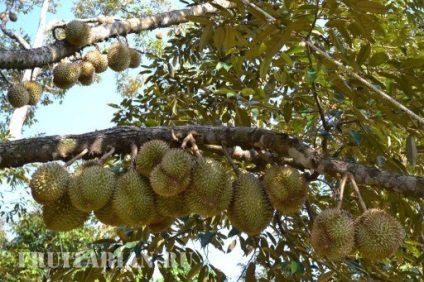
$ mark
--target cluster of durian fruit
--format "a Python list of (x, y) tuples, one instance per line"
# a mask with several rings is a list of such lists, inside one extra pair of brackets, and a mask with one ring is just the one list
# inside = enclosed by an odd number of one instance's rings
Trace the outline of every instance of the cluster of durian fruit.
[[(65, 61), (58, 64), (53, 71), (53, 83), (58, 87), (64, 89), (68, 89), (78, 82), (83, 85), (87, 86), (92, 84), (95, 79), (95, 74), (104, 72), (108, 67), (115, 71), (119, 72), (129, 68), (137, 68), (141, 62), (141, 55), (137, 50), (129, 47), (124, 43), (120, 42), (116, 42), (110, 45), (106, 56), (101, 53), (98, 49), (93, 50), (84, 55), (81, 62), (75, 63)], [(86, 45), (90, 42), (91, 34), (91, 29), (88, 24), (80, 21), (70, 21), (65, 27), (65, 40), (73, 46), (78, 47)]]
[[(119, 72), (129, 68), (137, 68), (141, 63), (141, 55), (136, 49), (128, 47), (127, 44), (118, 41), (110, 45), (107, 52), (107, 55), (103, 55), (97, 48), (86, 53), (79, 62), (71, 62), (67, 59), (57, 64), (53, 70), (53, 82), (56, 87), (63, 89), (69, 89), (78, 82), (82, 85), (86, 86), (90, 85), (95, 81), (96, 73), (101, 73), (107, 70), (108, 67), (115, 71)], [(15, 108), (19, 108), (26, 105), (36, 105), (40, 99), (43, 91), (42, 86), (38, 83), (34, 81), (25, 81), (20, 83), (14, 84), (10, 87), (7, 95), (9, 103)], [(91, 34), (91, 29), (88, 24), (80, 21), (71, 21), (65, 27), (65, 40), (72, 45), (76, 47), (85, 46), (90, 42)]]
[(394, 254), (396, 250), (400, 247), (405, 237), (405, 232), (403, 227), (395, 218), (385, 211), (380, 209), (368, 209), (359, 217), (355, 220), (353, 216), (347, 211), (336, 208), (332, 208), (323, 211), (314, 221), (311, 233), (311, 243), (317, 253), (332, 259), (340, 259), (350, 254), (355, 247), (361, 253), (363, 257), (372, 260), (378, 260), (386, 258)]
[(306, 198), (307, 188), (304, 180), (295, 169), (284, 167), (274, 167), (268, 170), (262, 182), (253, 174), (241, 174), (233, 181), (222, 164), (213, 159), (193, 156), (182, 149), (170, 148), (168, 144), (159, 140), (152, 140), (142, 145), (135, 160), (135, 167), (118, 176), (109, 169), (105, 168), (96, 161), (85, 162), (71, 174), (64, 167), (57, 163), (42, 164), (34, 173), (30, 182), (30, 186), (33, 197), (37, 202), (43, 204), (43, 218), (47, 228), (56, 231), (68, 231), (82, 226), (92, 211), (98, 220), (105, 224), (115, 226), (146, 226), (153, 232), (165, 231), (177, 218), (187, 216), (193, 213), (206, 217), (211, 217), (225, 211), (233, 226), (250, 235), (257, 235), (270, 224), (274, 211), (274, 207), (285, 213), (291, 213), (300, 210)]

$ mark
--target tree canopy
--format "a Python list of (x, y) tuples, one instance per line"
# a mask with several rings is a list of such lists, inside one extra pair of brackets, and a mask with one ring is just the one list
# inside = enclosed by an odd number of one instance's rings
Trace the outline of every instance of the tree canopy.
[[(47, 1), (12, 1), (2, 6), (0, 29), (0, 90), (4, 94), (1, 100), (0, 175), (2, 183), (27, 187), (36, 163), (102, 158), (104, 166), (119, 175), (134, 165), (136, 150), (151, 140), (163, 140), (173, 148), (181, 148), (195, 158), (206, 157), (217, 160), (234, 182), (243, 173), (251, 173), (266, 184), (266, 172), (275, 165), (296, 168), (307, 187), (307, 199), (296, 213), (286, 213), (274, 209), (268, 227), (257, 235), (249, 235), (233, 226), (229, 209), (208, 218), (194, 213), (175, 220), (166, 231), (156, 232), (144, 226), (118, 226), (118, 236), (105, 232), (100, 250), (128, 254), (156, 252), (193, 252), (194, 262), (189, 267), (183, 262), (176, 268), (160, 268), (164, 279), (225, 280), (225, 275), (197, 251), (190, 248), (188, 243), (198, 240), (203, 248), (211, 246), (229, 254), (238, 244), (246, 256), (252, 255), (242, 274), (246, 280), (286, 280), (303, 281), (352, 280), (419, 281), (424, 279), (423, 250), (424, 167), (423, 163), (424, 87), (422, 79), (424, 67), (424, 6), (422, 1), (349, 0), (259, 1), (240, 0), (180, 1), (175, 8), (173, 1), (155, 0), (148, 4), (137, 1), (108, 1), (86, 0), (74, 1), (73, 17), (88, 26), (89, 34), (81, 44), (71, 43), (66, 30), (70, 23), (57, 20), (46, 23), (46, 14), (56, 13), (58, 3)], [(21, 132), (35, 123), (38, 109), (68, 94), (52, 77), (58, 64), (68, 62), (83, 64), (89, 51), (98, 50), (111, 60), (111, 45), (117, 42), (130, 46), (142, 60), (133, 69), (116, 72), (117, 95), (122, 97), (122, 102), (108, 105), (116, 110), (111, 119), (117, 127), (77, 135), (45, 136), (21, 139)], [(342, 258), (332, 259), (317, 252), (310, 239), (315, 220), (323, 211), (338, 207), (357, 218), (367, 209), (382, 209), (402, 224), (406, 238), (392, 256), (377, 260), (369, 259), (356, 249)], [(51, 277), (78, 275), (100, 279), (123, 277), (151, 278), (152, 269), (134, 270), (108, 269), (103, 277), (101, 270), (87, 267), (82, 270), (52, 270)], [(9, 94), (12, 85), (32, 80), (42, 84), (43, 93), (37, 105), (14, 108)], [(14, 28), (11, 22), (26, 20), (25, 15), (41, 6), (40, 24), (35, 35)], [(89, 88), (98, 89), (103, 74), (93, 70)], [(7, 219), (12, 219), (12, 211), (3, 211)]]

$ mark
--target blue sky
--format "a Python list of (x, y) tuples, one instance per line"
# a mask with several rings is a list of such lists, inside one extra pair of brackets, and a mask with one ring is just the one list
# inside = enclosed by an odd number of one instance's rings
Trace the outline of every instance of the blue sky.
[[(35, 114), (38, 123), (24, 129), (23, 138), (29, 138), (38, 134), (53, 135), (79, 134), (109, 128), (116, 125), (110, 122), (116, 109), (111, 108), (106, 104), (111, 103), (119, 104), (123, 98), (116, 92), (115, 73), (110, 69), (101, 74), (101, 82), (88, 86), (84, 86), (76, 85), (69, 90), (62, 102), (56, 101), (52, 104), (38, 107)], [(224, 255), (212, 247), (209, 250), (208, 258), (212, 264), (234, 278), (238, 278), (240, 271), (235, 271), (239, 262), (246, 261), (250, 258), (242, 257), (242, 251), (238, 245), (230, 254)], [(38, 19), (40, 8), (34, 10), (31, 14), (23, 15), (19, 15), (18, 22), (9, 24), (8, 28), (23, 28), (33, 37), (38, 26), (34, 19)], [(71, 11), (72, 1), (61, 1), (62, 6), (55, 15), (49, 14), (47, 18), (47, 22), (55, 18), (62, 20), (69, 21), (73, 19)], [(18, 199), (23, 196), (29, 200), (30, 196), (24, 190), (17, 193), (4, 193), (5, 210), (10, 210)], [(200, 249), (199, 242), (194, 242), (195, 249)], [(0, 189), (4, 192), (8, 189), (3, 185)], [(4, 4), (0, 4), (0, 10), (4, 10)], [(152, 31), (153, 36), (156, 32)], [(227, 244), (231, 243), (230, 239)]]

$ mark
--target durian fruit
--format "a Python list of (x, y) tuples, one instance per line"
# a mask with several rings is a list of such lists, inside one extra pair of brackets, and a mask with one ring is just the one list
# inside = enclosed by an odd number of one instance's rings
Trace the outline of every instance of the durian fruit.
[(139, 52), (135, 49), (131, 48), (129, 48), (130, 56), (130, 62), (129, 67), (132, 68), (136, 68), (140, 66), (141, 62), (141, 56)]
[(80, 166), (76, 168), (73, 174), (73, 176), (79, 176), (83, 171), (89, 167), (96, 166), (101, 166), (97, 160), (91, 159), (93, 160), (84, 161)]
[(248, 234), (249, 235), (257, 235), (268, 226), (272, 218), (274, 209), (273, 209), (264, 189), (259, 180), (254, 174), (240, 174), (233, 184), (233, 193), (231, 201), (227, 211), (227, 215), (232, 225), (239, 230)]
[(63, 62), (64, 63), (60, 63), (54, 68), (53, 73), (53, 83), (58, 87), (64, 89), (68, 89), (74, 85), (78, 80), (79, 77), (81, 73), (81, 67), (80, 65), (75, 63)]
[(378, 209), (369, 209), (362, 214), (355, 222), (355, 244), (358, 250), (362, 253), (363, 257), (372, 260), (378, 260), (386, 258), (392, 255), (401, 245), (405, 237), (405, 231), (399, 221), (385, 211)]
[(156, 194), (166, 197), (171, 197), (181, 193), (186, 190), (190, 183), (190, 175), (186, 175), (185, 177), (180, 178), (175, 176), (171, 176), (166, 173), (163, 169), (161, 165), (157, 165), (154, 169), (151, 174), (150, 178), (150, 182), (153, 190)]
[(297, 169), (290, 167), (273, 166), (265, 172), (263, 181), (264, 187), (273, 206), (283, 214), (291, 214), (299, 211), (305, 202), (308, 190), (306, 180), (302, 177), (301, 177)]
[(78, 80), (82, 85), (86, 86), (90, 85), (94, 82), (95, 78), (95, 69), (91, 62), (84, 61), (82, 62), (81, 63), (81, 72), (79, 77)]
[(89, 216), (89, 213), (81, 211), (75, 208), (71, 203), (69, 198), (66, 194), (56, 202), (44, 205), (42, 209), (43, 218), (46, 228), (57, 232), (64, 231), (69, 231), (78, 228), (82, 227)]
[(112, 171), (101, 166), (94, 165), (86, 168), (77, 176), (72, 177), (69, 186), (69, 195), (73, 205), (82, 211), (88, 212), (100, 209), (108, 203), (113, 194), (115, 187), (115, 176)]
[(106, 56), (102, 55), (99, 50), (95, 49), (95, 50), (90, 51), (83, 57), (83, 61), (89, 62), (94, 66), (96, 74), (97, 73), (101, 73), (107, 70), (108, 66), (108, 62)]
[(136, 168), (139, 173), (146, 177), (150, 177), (151, 172), (161, 161), (165, 153), (170, 149), (169, 145), (165, 142), (161, 140), (152, 140), (145, 143), (140, 147), (136, 160)]
[(119, 217), (126, 223), (133, 226), (143, 226), (150, 222), (153, 216), (155, 208), (154, 198), (154, 194), (147, 180), (139, 175), (136, 171), (130, 170), (119, 178), (117, 184), (117, 189), (114, 196), (113, 205), (112, 205)]
[(109, 48), (107, 58), (108, 62), (108, 66), (113, 70), (119, 72), (124, 70), (128, 68), (130, 64), (131, 60), (131, 57), (129, 49), (124, 43), (118, 42), (114, 42)]
[(354, 219), (348, 212), (334, 208), (325, 210), (315, 218), (311, 233), (311, 243), (315, 250), (320, 255), (325, 256), (331, 259), (340, 259), (350, 254), (354, 245)]
[(11, 86), (7, 94), (7, 97), (10, 104), (15, 108), (19, 108), (24, 106), (28, 104), (29, 103), (30, 95), (29, 93), (22, 83), (18, 83)]
[(204, 158), (200, 158), (194, 166), (192, 173), (192, 179), (191, 183), (185, 192), (190, 210), (195, 213), (206, 217), (213, 216), (226, 209), (231, 201), (232, 191), (232, 185), (231, 180), (223, 166), (218, 162), (212, 159)]
[(183, 178), (187, 176), (191, 173), (191, 169), (193, 164), (192, 156), (184, 150), (175, 148), (168, 151), (164, 155), (160, 164), (162, 168), (166, 175), (171, 176), (169, 177)]
[(160, 213), (156, 212), (156, 214), (149, 224), (148, 223), (147, 228), (153, 233), (160, 233), (165, 231), (174, 223), (175, 219), (175, 217), (171, 217), (162, 215)]
[(94, 211), (94, 214), (97, 219), (104, 224), (112, 226), (122, 226), (126, 224), (119, 216), (116, 211), (113, 207), (113, 201), (114, 197), (112, 197), (105, 206), (98, 210)]
[(9, 18), (12, 22), (16, 22), (18, 19), (17, 14), (11, 11), (9, 13)]
[(42, 87), (38, 82), (34, 81), (25, 81), (24, 80), (23, 85), (28, 92), (29, 94), (29, 98), (28, 105), (36, 105), (39, 101), (41, 98), (43, 92), (43, 88)]
[(65, 39), (71, 44), (78, 47), (85, 45), (86, 45), (90, 42), (91, 34), (91, 29), (88, 24), (85, 23), (80, 21), (75, 20), (70, 22), (65, 26)]
[(189, 215), (191, 211), (187, 203), (186, 197), (185, 193), (181, 193), (171, 197), (165, 197), (158, 195), (155, 198), (155, 204), (157, 211), (161, 214), (165, 216), (174, 217), (183, 217)]
[(41, 204), (45, 204), (57, 201), (65, 194), (68, 188), (68, 184), (70, 179), (70, 176), (68, 172), (64, 167), (57, 163), (47, 163), (39, 166), (32, 176), (29, 186), (30, 186), (31, 190), (34, 200)]

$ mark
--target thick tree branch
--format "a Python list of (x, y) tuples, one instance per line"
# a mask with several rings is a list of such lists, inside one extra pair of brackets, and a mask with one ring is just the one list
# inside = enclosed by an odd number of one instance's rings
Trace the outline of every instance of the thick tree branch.
[(79, 135), (53, 136), (25, 139), (0, 143), (0, 168), (19, 167), (28, 163), (39, 162), (46, 162), (54, 160), (68, 160), (85, 149), (90, 151), (90, 158), (101, 156), (101, 153), (106, 151), (108, 146), (113, 146), (118, 154), (131, 154), (131, 144), (140, 145), (149, 140), (161, 139), (178, 147), (182, 145), (173, 138), (173, 132), (180, 142), (193, 130), (199, 134), (196, 138), (196, 143), (201, 151), (211, 145), (220, 145), (223, 141), (229, 147), (239, 146), (244, 149), (265, 149), (282, 157), (290, 157), (306, 169), (312, 169), (321, 173), (330, 175), (334, 177), (340, 177), (348, 171), (355, 177), (356, 183), (377, 186), (382, 189), (399, 192), (407, 196), (424, 198), (424, 177), (402, 175), (394, 172), (380, 170), (374, 167), (342, 161), (321, 154), (308, 146), (301, 140), (282, 133), (277, 133), (269, 130), (241, 127), (183, 126), (185, 127), (171, 127), (138, 128), (134, 127), (118, 127)]
[[(103, 24), (92, 28), (92, 34), (91, 39), (88, 45), (103, 41), (116, 36), (124, 36), (133, 33), (139, 33), (144, 30), (148, 30), (163, 27), (167, 27), (187, 22), (187, 16), (199, 16), (211, 13), (216, 14), (218, 9), (209, 3), (205, 3), (188, 9), (177, 10), (169, 12), (157, 14), (157, 15), (118, 21), (112, 24)], [(0, 69), (25, 69), (44, 66), (59, 61), (64, 58), (72, 55), (77, 51), (85, 47), (76, 48), (65, 41), (61, 40), (50, 45), (28, 50), (3, 50), (0, 54)], [(234, 7), (236, 4), (223, 0), (215, 0), (213, 2), (226, 8)]]

